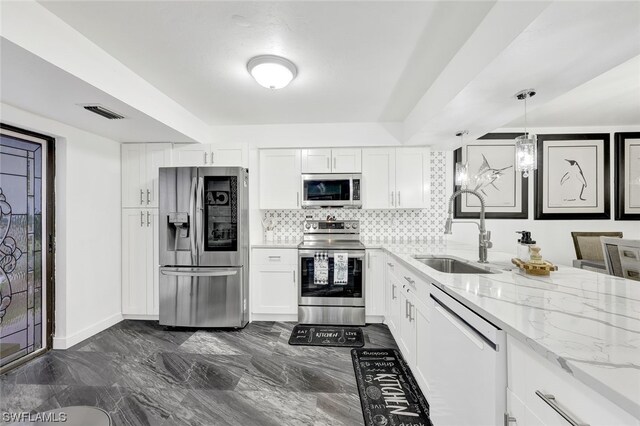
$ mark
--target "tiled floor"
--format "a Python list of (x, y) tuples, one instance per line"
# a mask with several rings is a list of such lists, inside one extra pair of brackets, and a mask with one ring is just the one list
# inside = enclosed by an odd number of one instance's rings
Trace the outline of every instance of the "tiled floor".
[[(349, 349), (287, 345), (294, 323), (254, 322), (241, 331), (166, 330), (155, 322), (141, 321), (124, 321), (66, 351), (53, 351), (7, 374), (0, 377), (0, 412), (42, 411), (72, 405), (98, 406), (109, 412), (117, 425), (363, 425), (361, 409)], [(367, 347), (397, 347), (388, 329), (380, 324), (363, 327)]]

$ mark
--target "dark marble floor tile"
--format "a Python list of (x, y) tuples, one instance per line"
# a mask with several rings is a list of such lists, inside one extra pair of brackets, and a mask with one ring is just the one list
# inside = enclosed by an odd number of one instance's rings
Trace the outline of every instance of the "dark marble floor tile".
[(213, 331), (205, 330), (198, 331), (180, 346), (180, 350), (184, 352), (204, 354), (231, 355), (249, 355), (270, 356), (273, 352), (280, 336), (280, 332), (267, 332), (254, 329), (248, 330), (236, 330), (232, 331), (220, 330)]
[(34, 410), (56, 394), (64, 390), (67, 386), (42, 385), (32, 384), (12, 384), (2, 382), (0, 385), (0, 412), (7, 412), (11, 413), (28, 412)]
[(357, 393), (351, 393), (349, 394), (316, 394), (317, 399), (316, 410), (316, 416), (314, 426), (353, 426), (364, 425), (364, 421), (359, 397)]
[(255, 332), (253, 331), (262, 332), (271, 332), (274, 325), (275, 325), (275, 321), (255, 321), (248, 324), (241, 332)]
[(398, 347), (388, 327), (384, 324), (370, 324), (363, 328), (365, 336), (365, 347), (386, 348), (392, 348), (397, 349)]
[(252, 391), (246, 392), (197, 390), (189, 392), (182, 402), (178, 412), (166, 424), (190, 425), (194, 426), (209, 425), (224, 426), (228, 425), (239, 426), (283, 426), (314, 425), (316, 401), (315, 395), (273, 390), (267, 391)]
[(235, 389), (239, 391), (260, 390), (285, 390), (299, 392), (351, 393), (357, 391), (354, 372), (351, 361), (347, 361), (330, 357), (317, 358), (303, 357), (272, 356), (267, 358), (252, 357), (251, 366), (239, 382)]
[(5, 375), (4, 380), (9, 383), (21, 384), (66, 385), (108, 386), (114, 383), (117, 375), (115, 369), (121, 357), (117, 354), (99, 353), (83, 353), (75, 351), (68, 351), (53, 350), (13, 370)]
[(119, 386), (103, 387), (70, 386), (40, 406), (37, 411), (44, 411), (68, 406), (83, 405), (99, 407), (108, 412), (116, 426), (124, 425), (129, 426), (148, 425), (155, 426), (163, 423), (173, 414), (177, 412), (181, 402), (186, 395), (187, 390), (175, 389), (133, 389)]

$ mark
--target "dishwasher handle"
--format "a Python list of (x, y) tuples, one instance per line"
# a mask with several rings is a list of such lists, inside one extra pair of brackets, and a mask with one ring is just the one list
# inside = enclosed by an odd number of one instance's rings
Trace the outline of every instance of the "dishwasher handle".
[(478, 339), (490, 346), (494, 351), (498, 351), (497, 345), (461, 317), (449, 307), (432, 294), (430, 296), (434, 301), (436, 305), (435, 308), (438, 310), (459, 329), (473, 338)]

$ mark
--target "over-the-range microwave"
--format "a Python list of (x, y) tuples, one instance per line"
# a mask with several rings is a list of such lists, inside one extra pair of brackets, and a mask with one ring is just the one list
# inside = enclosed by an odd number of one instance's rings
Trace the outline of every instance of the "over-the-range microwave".
[(361, 190), (362, 174), (302, 174), (302, 208), (309, 208), (336, 207), (353, 208), (362, 208)]

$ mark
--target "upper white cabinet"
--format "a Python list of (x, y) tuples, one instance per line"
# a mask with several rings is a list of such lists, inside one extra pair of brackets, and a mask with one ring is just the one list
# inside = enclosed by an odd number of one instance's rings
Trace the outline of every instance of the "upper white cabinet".
[(301, 152), (297, 149), (269, 149), (260, 151), (260, 177), (259, 181), (260, 203), (260, 209), (295, 209), (301, 207), (301, 196), (300, 192), (301, 184)]
[(407, 208), (422, 208), (427, 206), (428, 200), (429, 176), (430, 172), (428, 160), (429, 148), (418, 148), (371, 148), (362, 150), (363, 198), (363, 207), (370, 209)]
[(362, 150), (354, 148), (335, 148), (331, 149), (302, 149), (302, 173), (360, 173), (362, 170)]
[(238, 166), (247, 167), (248, 161), (248, 148), (247, 144), (212, 145), (208, 144), (174, 144), (173, 153), (172, 165), (177, 166)]
[(138, 208), (143, 207), (153, 208), (158, 207), (158, 191), (159, 167), (170, 165), (171, 149), (171, 144), (165, 143), (155, 143), (139, 144), (122, 144), (121, 149), (122, 171), (122, 208)]

